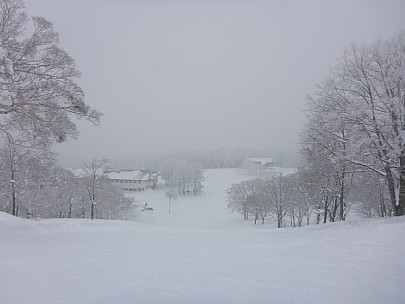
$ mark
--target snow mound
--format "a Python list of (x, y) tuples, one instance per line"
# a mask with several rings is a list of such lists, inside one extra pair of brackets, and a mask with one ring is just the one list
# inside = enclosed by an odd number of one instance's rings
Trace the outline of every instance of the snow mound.
[(16, 217), (4, 212), (0, 212), (0, 231), (6, 229), (28, 229), (36, 224), (34, 222), (30, 220), (23, 219)]

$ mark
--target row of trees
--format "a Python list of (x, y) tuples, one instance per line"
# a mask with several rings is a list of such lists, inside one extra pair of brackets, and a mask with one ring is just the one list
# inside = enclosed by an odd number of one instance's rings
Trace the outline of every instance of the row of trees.
[(316, 95), (309, 97), (308, 122), (301, 136), (302, 144), (301, 157), (302, 155), (301, 177), (309, 181), (311, 190), (322, 194), (324, 205), (334, 203), (338, 205), (339, 218), (344, 220), (344, 215), (348, 202), (355, 202), (358, 208), (369, 213), (376, 213), (383, 216), (392, 214), (396, 216), (404, 215), (405, 209), (405, 31), (389, 39), (379, 39), (369, 46), (358, 46), (354, 45), (347, 49), (329, 76), (319, 84)]
[(52, 154), (40, 158), (32, 154), (32, 149), (28, 150), (25, 154), (21, 154), (7, 146), (3, 146), (0, 150), (1, 159), (0, 168), (0, 210), (22, 217), (58, 218), (127, 219), (134, 217), (136, 206), (133, 199), (126, 197), (110, 183), (103, 173), (106, 164), (105, 160), (94, 160), (84, 168), (83, 172), (78, 176), (69, 171), (58, 166)]
[[(349, 211), (353, 210), (362, 216), (368, 217), (377, 216), (383, 217), (393, 215), (393, 211), (384, 196), (382, 180), (375, 181), (373, 175), (363, 174), (354, 177), (344, 190), (345, 199), (342, 204), (341, 196), (342, 190), (339, 174), (329, 174), (320, 167), (318, 174), (301, 168), (295, 173), (284, 176), (270, 171), (258, 178), (243, 181), (233, 185), (227, 190), (228, 200), (228, 208), (243, 215), (245, 221), (253, 217), (255, 225), (260, 218), (263, 225), (266, 218), (275, 219), (278, 228), (286, 226), (300, 227), (304, 224), (327, 222), (344, 221)], [(346, 195), (350, 192), (350, 196)]]
[(285, 215), (289, 218), (292, 226), (301, 224), (305, 215), (308, 224), (312, 214), (316, 214), (315, 222), (344, 221), (349, 211), (353, 210), (364, 216), (402, 216), (405, 212), (405, 31), (389, 39), (378, 39), (373, 44), (361, 46), (354, 45), (347, 49), (330, 74), (317, 87), (316, 93), (308, 98), (307, 124), (301, 134), (301, 145), (299, 165), (297, 173), (288, 176), (260, 175), (261, 179), (256, 179), (233, 185), (228, 191), (229, 208), (242, 214), (246, 220), (252, 214), (256, 221), (260, 216), (263, 223), (266, 216), (273, 215), (280, 228)]
[(303, 225), (304, 215), (309, 220), (311, 209), (310, 205), (300, 198), (300, 190), (298, 184), (298, 180), (296, 174), (284, 176), (280, 174), (274, 174), (265, 179), (257, 178), (240, 182), (231, 186), (227, 191), (229, 204), (228, 206), (231, 210), (242, 214), (245, 220), (253, 216), (255, 225), (260, 218), (263, 225), (267, 216), (277, 221), (277, 228), (285, 227), (285, 219), (287, 216), (290, 220), (290, 225), (294, 227)]
[(99, 178), (92, 181), (90, 169), (86, 176), (76, 177), (56, 164), (54, 155), (51, 151), (52, 145), (77, 137), (78, 132), (72, 118), (83, 118), (95, 124), (99, 122), (101, 114), (86, 104), (84, 100), (84, 92), (76, 82), (80, 75), (73, 60), (58, 44), (59, 40), (58, 35), (50, 22), (41, 17), (28, 17), (24, 10), (23, 0), (0, 0), (0, 210), (4, 210), (14, 215), (50, 217), (71, 217), (84, 216), (108, 218), (113, 217), (121, 217), (121, 209), (133, 205)]
[(159, 169), (160, 171), (161, 177), (164, 181), (165, 186), (173, 189), (177, 189), (177, 193), (184, 196), (189, 194), (196, 195), (202, 191), (203, 187), (202, 183), (204, 179), (204, 169), (201, 163), (188, 163), (187, 160), (181, 159), (183, 160), (170, 160), (163, 162)]

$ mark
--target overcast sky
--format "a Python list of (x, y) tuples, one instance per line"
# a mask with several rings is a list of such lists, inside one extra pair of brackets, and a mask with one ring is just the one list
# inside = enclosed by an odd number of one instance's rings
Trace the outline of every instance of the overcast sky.
[(352, 43), (371, 43), (377, 36), (388, 37), (405, 29), (405, 0), (283, 1), (229, 1), (197, 1), (63, 0), (25, 0), (29, 15), (42, 16), (52, 22), (60, 36), (61, 45), (75, 60), (82, 77), (79, 81), (86, 94), (86, 102), (104, 114), (100, 126), (95, 127), (84, 121), (78, 123), (80, 134), (78, 141), (71, 141), (57, 147), (61, 164), (68, 166), (78, 166), (94, 157), (127, 158), (153, 153), (200, 149), (237, 148), (278, 149), (288, 151), (297, 149), (298, 135), (305, 121), (305, 96), (312, 93), (316, 83), (325, 77), (345, 48)]

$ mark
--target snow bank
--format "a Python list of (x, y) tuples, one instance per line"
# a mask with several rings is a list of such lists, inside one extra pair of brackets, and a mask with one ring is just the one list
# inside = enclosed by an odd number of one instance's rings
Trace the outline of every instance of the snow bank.
[(5, 231), (12, 230), (24, 230), (29, 229), (35, 225), (34, 221), (30, 221), (19, 218), (16, 217), (4, 212), (0, 212), (0, 233), (5, 233)]

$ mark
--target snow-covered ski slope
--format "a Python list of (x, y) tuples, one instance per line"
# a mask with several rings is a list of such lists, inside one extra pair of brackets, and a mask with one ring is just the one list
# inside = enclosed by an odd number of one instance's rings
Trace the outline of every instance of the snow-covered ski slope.
[(255, 225), (241, 221), (240, 216), (229, 214), (226, 207), (224, 187), (245, 177), (235, 175), (233, 170), (218, 170), (207, 171), (204, 194), (196, 198), (180, 199), (172, 204), (172, 213), (167, 215), (167, 200), (162, 192), (144, 192), (138, 201), (148, 201), (155, 211), (139, 215), (139, 222), (63, 219), (32, 221), (19, 219), (0, 212), (0, 303), (52, 304), (57, 303), (76, 304), (147, 303), (324, 303), (405, 303), (405, 218), (361, 220), (291, 229), (273, 229), (274, 225)]

